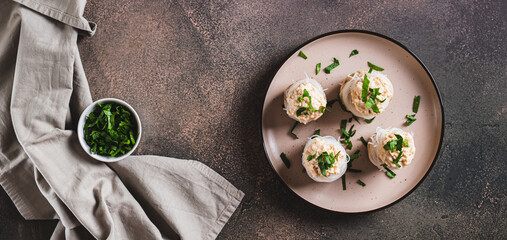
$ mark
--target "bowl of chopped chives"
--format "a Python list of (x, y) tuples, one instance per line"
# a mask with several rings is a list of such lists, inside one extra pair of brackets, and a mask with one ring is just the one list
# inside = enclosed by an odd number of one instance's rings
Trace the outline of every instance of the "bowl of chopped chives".
[(123, 159), (131, 155), (137, 147), (141, 137), (142, 129), (141, 122), (137, 113), (129, 104), (121, 100), (114, 98), (104, 98), (94, 102), (85, 109), (81, 115), (77, 127), (77, 131), (80, 144), (86, 153), (95, 159), (104, 162), (115, 162)]

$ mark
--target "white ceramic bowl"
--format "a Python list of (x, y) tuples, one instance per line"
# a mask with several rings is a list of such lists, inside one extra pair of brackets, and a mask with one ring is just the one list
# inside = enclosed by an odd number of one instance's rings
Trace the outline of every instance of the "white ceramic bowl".
[[(85, 109), (81, 115), (78, 124), (77, 129), (78, 137), (80, 144), (86, 153), (93, 158), (100, 161), (105, 162), (115, 162), (123, 159), (127, 157), (133, 153), (137, 147), (140, 141), (142, 133), (142, 128), (140, 119), (136, 111), (127, 103), (121, 100), (114, 98), (104, 98), (94, 102)], [(99, 103), (109, 103), (107, 102), (115, 103), (124, 107), (130, 111), (134, 116), (137, 125), (138, 133), (135, 144), (131, 150), (125, 154), (117, 157), (104, 156), (92, 153), (88, 145), (85, 140), (84, 135), (84, 127), (86, 120), (87, 116), (93, 111), (95, 106)]]

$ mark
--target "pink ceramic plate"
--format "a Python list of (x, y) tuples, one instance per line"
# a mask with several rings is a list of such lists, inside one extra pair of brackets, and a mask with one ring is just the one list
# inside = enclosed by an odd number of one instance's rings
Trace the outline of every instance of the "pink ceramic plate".
[[(401, 44), (380, 34), (363, 31), (349, 30), (325, 34), (310, 41), (294, 51), (282, 65), (272, 79), (265, 97), (262, 114), (262, 136), (267, 157), (273, 168), (287, 186), (303, 199), (317, 206), (337, 212), (352, 213), (371, 211), (393, 204), (407, 195), (418, 186), (429, 172), (437, 157), (443, 137), (443, 109), (438, 90), (431, 75), (419, 59)], [(340, 85), (347, 75), (357, 70), (368, 69), (367, 60), (385, 69), (383, 73), (387, 75), (394, 86), (394, 97), (389, 107), (369, 125), (362, 118), (359, 123), (353, 121), (347, 125), (355, 124), (356, 134), (352, 139), (353, 147), (348, 153), (352, 154), (359, 149), (361, 157), (353, 162), (353, 168), (362, 170), (361, 173), (346, 173), (347, 190), (343, 190), (341, 179), (331, 183), (320, 183), (312, 181), (302, 170), (301, 157), (305, 143), (315, 130), (320, 129), (322, 135), (331, 135), (338, 139), (341, 134), (339, 130), (341, 120), (350, 118), (351, 114), (344, 112), (337, 103), (319, 119), (306, 125), (298, 124), (294, 132), (300, 137), (296, 139), (289, 132), (295, 121), (290, 119), (282, 108), (284, 90), (295, 81), (305, 78), (305, 73), (320, 83), (326, 91), (328, 101), (337, 98)], [(395, 127), (414, 133), (416, 149), (415, 158), (409, 166), (396, 172), (397, 176), (392, 180), (369, 162), (366, 149), (359, 139), (362, 135), (366, 140), (373, 134), (378, 126), (383, 128)], [(421, 95), (421, 102), (416, 121), (410, 127), (405, 125), (405, 114), (412, 114), (413, 97), (417, 95)], [(323, 69), (333, 61), (334, 56), (341, 64), (329, 74), (324, 73)], [(290, 160), (292, 166), (288, 169), (279, 157), (283, 151)], [(315, 67), (321, 61), (323, 70), (316, 76)], [(306, 60), (298, 56), (300, 49), (308, 56)], [(349, 58), (350, 52), (356, 48), (360, 53)], [(366, 183), (365, 188), (356, 183), (358, 179)]]

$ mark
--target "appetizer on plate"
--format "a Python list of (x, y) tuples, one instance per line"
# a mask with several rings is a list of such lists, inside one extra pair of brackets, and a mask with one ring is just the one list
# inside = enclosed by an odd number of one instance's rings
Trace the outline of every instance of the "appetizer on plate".
[(394, 93), (392, 84), (387, 76), (377, 71), (372, 71), (371, 68), (369, 73), (368, 70), (360, 70), (348, 75), (344, 82), (342, 84), (340, 90), (340, 96), (341, 100), (345, 106), (353, 115), (367, 119), (371, 119), (381, 113), (387, 108), (391, 101)]
[(341, 144), (332, 136), (321, 136), (315, 135), (310, 138), (305, 146), (302, 156), (302, 163), (309, 177), (315, 181), (320, 182), (331, 182), (338, 179), (346, 172), (349, 159), (349, 157)]
[(285, 90), (284, 95), (284, 106), (288, 116), (301, 123), (306, 124), (321, 117), (326, 109), (325, 107), (327, 103), (326, 96), (322, 87), (318, 82), (306, 76), (307, 77), (294, 83)]
[(397, 128), (390, 128), (384, 129), (377, 127), (376, 131), (369, 140), (367, 150), (368, 148), (368, 155), (371, 162), (382, 171), (388, 171), (388, 169), (400, 169), (410, 164), (414, 158), (416, 149), (414, 141), (413, 134), (409, 133)]

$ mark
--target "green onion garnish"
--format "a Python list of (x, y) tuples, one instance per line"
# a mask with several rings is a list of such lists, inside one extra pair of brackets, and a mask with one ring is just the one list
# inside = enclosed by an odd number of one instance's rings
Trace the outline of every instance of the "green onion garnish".
[(366, 123), (370, 124), (372, 121), (373, 123), (373, 121), (376, 117), (371, 118), (373, 119), (364, 119)]
[(360, 124), (362, 124), (358, 121), (360, 120), (356, 117), (358, 116), (352, 115), (352, 118), (357, 122)]
[(328, 108), (332, 108), (332, 105), (337, 101), (339, 100), (337, 99), (333, 99), (328, 102), (327, 103), (326, 107)]
[[(355, 151), (357, 152), (353, 152), (355, 153), (349, 156), (350, 158), (349, 162), (348, 163), (348, 167), (352, 167), (351, 166), (354, 160), (358, 158), (360, 156), (359, 154), (360, 150)], [(357, 155), (354, 157), (352, 156)]]
[(296, 121), (290, 131), (291, 134), (297, 139), (298, 139), (298, 137), (294, 132), (295, 129), (298, 124), (298, 122)]
[(320, 129), (316, 129), (318, 130), (315, 130), (312, 136), (319, 135), (320, 137)]
[(358, 54), (360, 52), (356, 49), (355, 49), (350, 53), (349, 58), (353, 56)]
[(308, 113), (302, 113), (306, 111), (319, 112), (324, 113), (325, 110), (329, 111), (330, 110), (323, 106), (322, 106), (317, 110), (313, 108), (312, 104), (312, 100), (311, 97), (306, 89), (304, 89), (303, 95), (299, 97), (298, 97), (297, 101), (300, 102), (302, 102), (306, 96), (308, 99), (308, 103), (309, 107), (300, 107), (296, 112), (296, 116), (299, 116), (303, 114), (306, 115), (310, 114)]
[(358, 154), (353, 154), (349, 156), (350, 158), (350, 160), (354, 160), (360, 157), (361, 156), (357, 153)]
[(345, 134), (347, 136), (349, 136), (347, 131), (346, 130), (347, 120), (342, 120), (341, 122), (340, 129), (344, 135)]
[(386, 175), (391, 178), (393, 178), (397, 175), (389, 169), (386, 164), (382, 164), (381, 166), (383, 166), (386, 171)]
[(362, 171), (363, 170), (349, 168), (348, 167), (347, 172), (361, 173)]
[(316, 66), (316, 74), (317, 76), (320, 71), (321, 69), (321, 63), (317, 63)]
[(367, 185), (365, 183), (360, 180), (357, 180), (357, 183), (362, 186), (364, 187)]
[(296, 112), (296, 116), (301, 116), (303, 112), (307, 110), (307, 108), (303, 107), (299, 108)]
[(355, 125), (353, 124), (350, 128), (348, 132), (351, 138), (352, 137), (355, 135), (356, 131), (357, 130), (352, 131)]
[(326, 170), (330, 168), (335, 162), (336, 161), (339, 154), (339, 152), (335, 155), (332, 153), (330, 154), (326, 152), (324, 152), (319, 156), (317, 157), (318, 165), (322, 175), (325, 176), (326, 176)]
[(290, 168), (291, 164), (289, 160), (283, 151), (280, 155), (280, 157), (287, 168)]
[(347, 138), (343, 140), (340, 140), (341, 143), (346, 144), (347, 144), (346, 149), (350, 150), (352, 147), (353, 146), (351, 140), (350, 142), (350, 138)]
[(399, 167), (401, 168), (401, 167), (398, 162), (399, 162), (399, 161), (403, 155), (403, 152), (400, 152), (395, 160), (393, 160), (393, 163)]
[(376, 113), (380, 113), (380, 111), (377, 105), (375, 103), (372, 107), (372, 110)]
[(374, 63), (368, 62), (367, 62), (369, 67), (377, 71), (383, 71), (384, 69), (373, 64)]
[(326, 74), (329, 74), (331, 71), (332, 70), (338, 66), (339, 66), (339, 61), (335, 58), (333, 58), (333, 63), (326, 67), (324, 70)]
[(303, 166), (302, 173), (306, 173), (306, 170)]
[(342, 134), (340, 138), (344, 140), (340, 140), (341, 143), (346, 144), (347, 144), (346, 149), (351, 149), (352, 147), (353, 146), (351, 141), (350, 138), (355, 135), (356, 131), (357, 130), (353, 130), (354, 125), (351, 126), (348, 132), (346, 129), (347, 121), (347, 119), (343, 119), (345, 120), (342, 120), (340, 125), (340, 129), (342, 132)]
[(136, 121), (132, 113), (122, 106), (115, 103), (108, 103), (102, 104), (98, 103), (87, 117), (84, 126), (84, 139), (89, 146), (91, 152), (102, 156), (114, 157), (123, 155), (132, 150), (132, 149), (136, 143), (136, 139), (138, 135)]
[(299, 53), (299, 56), (306, 60), (307, 58), (307, 57), (301, 50)]
[(412, 114), (414, 115), (406, 115), (407, 120), (406, 121), (406, 125), (409, 126), (418, 119), (415, 118), (415, 115), (417, 114)]
[(316, 157), (317, 153), (313, 154), (315, 155), (310, 155), (307, 157), (307, 161), (310, 161)]
[(363, 102), (367, 102), (368, 93), (369, 87), (369, 81), (370, 83), (369, 79), (368, 79), (366, 74), (364, 74), (364, 79), (362, 88), (362, 92), (361, 97)]
[(346, 180), (345, 176), (347, 175), (343, 174), (342, 178), (341, 176), (342, 180), (342, 186), (343, 190), (346, 190)]
[(365, 147), (367, 147), (367, 143), (364, 138), (365, 137), (361, 136), (360, 139), (362, 143), (363, 143)]
[(422, 97), (418, 96), (416, 96), (414, 97), (413, 106), (413, 112), (416, 113), (418, 112), (418, 110), (420, 103), (420, 98)]

